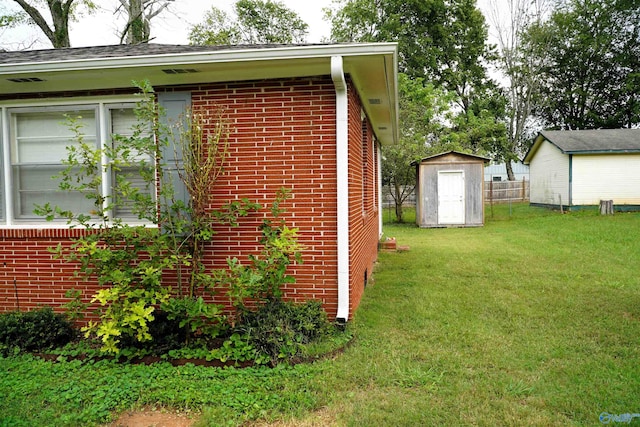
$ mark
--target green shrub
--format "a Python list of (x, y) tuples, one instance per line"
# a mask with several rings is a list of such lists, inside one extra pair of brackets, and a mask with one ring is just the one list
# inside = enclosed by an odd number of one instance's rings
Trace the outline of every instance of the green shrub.
[(0, 314), (0, 353), (5, 355), (14, 351), (42, 351), (63, 346), (75, 338), (77, 332), (70, 321), (64, 315), (56, 313), (49, 307), (39, 309), (27, 312), (12, 312)]
[(122, 348), (135, 349), (142, 349), (151, 354), (162, 354), (174, 349), (184, 346), (185, 341), (188, 334), (187, 328), (180, 325), (180, 321), (169, 317), (168, 313), (161, 311), (155, 311), (153, 320), (149, 322), (149, 332), (151, 340), (143, 342), (137, 340), (133, 337), (127, 336), (123, 337), (120, 343)]
[(239, 317), (236, 330), (243, 335), (259, 355), (267, 356), (271, 363), (275, 363), (280, 360), (289, 359), (299, 354), (303, 344), (306, 344), (327, 335), (331, 329), (331, 325), (319, 301), (308, 301), (302, 304), (273, 299), (262, 305), (255, 311), (244, 310)]

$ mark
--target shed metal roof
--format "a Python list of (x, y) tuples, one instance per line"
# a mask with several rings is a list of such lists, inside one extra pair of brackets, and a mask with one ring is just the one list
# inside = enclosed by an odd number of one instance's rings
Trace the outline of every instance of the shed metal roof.
[(640, 153), (640, 129), (600, 129), (596, 130), (554, 131), (543, 131), (539, 133), (524, 159), (525, 164), (529, 163), (543, 142), (547, 141), (557, 147), (564, 154), (601, 154)]

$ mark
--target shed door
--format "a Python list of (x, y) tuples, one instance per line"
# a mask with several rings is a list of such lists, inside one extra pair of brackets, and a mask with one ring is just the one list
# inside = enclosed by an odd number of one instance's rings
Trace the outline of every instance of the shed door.
[(465, 224), (465, 196), (464, 175), (464, 171), (439, 171), (437, 184), (438, 194), (438, 224)]

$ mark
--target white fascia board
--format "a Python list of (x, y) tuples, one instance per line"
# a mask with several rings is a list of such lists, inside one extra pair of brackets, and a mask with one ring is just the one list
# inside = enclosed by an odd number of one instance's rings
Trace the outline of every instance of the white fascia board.
[(395, 56), (397, 51), (397, 43), (370, 43), (372, 44), (323, 45), (227, 50), (215, 50), (203, 52), (189, 52), (169, 54), (115, 57), (103, 58), (91, 58), (72, 60), (9, 63), (0, 65), (0, 75), (9, 74), (68, 71), (159, 66), (184, 65), (237, 62), (265, 61), (274, 60), (299, 59), (328, 58), (337, 55), (345, 57), (352, 56), (362, 56), (386, 54)]

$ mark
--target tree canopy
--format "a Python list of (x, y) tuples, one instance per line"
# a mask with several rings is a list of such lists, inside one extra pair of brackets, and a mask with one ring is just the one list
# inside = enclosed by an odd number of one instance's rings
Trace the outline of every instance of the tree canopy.
[(640, 124), (640, 57), (640, 7), (636, 0), (567, 0), (558, 7), (547, 21), (532, 24), (524, 37), (531, 54), (541, 60), (540, 98), (534, 111), (547, 127), (559, 129), (586, 129), (632, 127)]
[(476, 6), (476, 0), (344, 0), (337, 3), (337, 7), (325, 11), (327, 18), (332, 22), (331, 39), (336, 42), (368, 42), (397, 41), (399, 46), (400, 71), (413, 78), (425, 78), (459, 95), (456, 101), (465, 111), (471, 105), (474, 90), (486, 84), (488, 80), (485, 65), (486, 61), (493, 57), (492, 49), (486, 42), (488, 29), (483, 15)]
[(308, 30), (308, 25), (293, 11), (280, 2), (268, 0), (237, 0), (234, 5), (234, 17), (215, 7), (206, 13), (204, 21), (192, 27), (189, 36), (190, 43), (197, 45), (264, 44), (284, 44), (305, 43)]
[(503, 110), (500, 93), (488, 77), (486, 67), (487, 61), (493, 59), (493, 50), (486, 42), (488, 35), (487, 25), (474, 0), (343, 0), (335, 3), (334, 8), (324, 11), (332, 23), (331, 38), (333, 42), (375, 42), (396, 41), (399, 48), (400, 141), (398, 146), (383, 147), (383, 181), (389, 186), (396, 205), (396, 217), (402, 222), (402, 203), (415, 184), (415, 169), (409, 165), (423, 156), (453, 149), (478, 153), (503, 151), (505, 127), (495, 118)]

